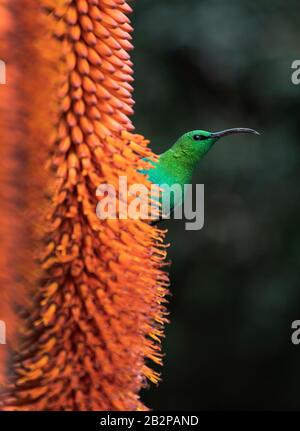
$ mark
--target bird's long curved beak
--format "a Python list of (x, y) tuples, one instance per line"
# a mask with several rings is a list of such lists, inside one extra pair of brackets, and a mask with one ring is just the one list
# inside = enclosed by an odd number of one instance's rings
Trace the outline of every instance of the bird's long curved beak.
[(261, 134), (255, 130), (247, 128), (231, 128), (233, 129), (229, 129), (218, 132), (212, 133), (211, 136), (213, 138), (218, 138), (216, 139), (232, 134), (246, 133), (250, 134), (259, 135)]

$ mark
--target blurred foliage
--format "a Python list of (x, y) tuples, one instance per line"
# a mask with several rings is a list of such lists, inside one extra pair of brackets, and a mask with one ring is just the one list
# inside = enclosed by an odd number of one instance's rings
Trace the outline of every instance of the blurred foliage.
[(166, 354), (163, 381), (158, 388), (145, 389), (143, 396), (146, 403), (156, 409), (300, 409), (300, 398), (297, 392), (300, 381), (300, 348), (291, 343), (291, 321), (300, 318), (300, 288), (299, 284), (300, 258), (300, 203), (299, 198), (300, 176), (300, 125), (298, 120), (300, 109), (300, 88), (291, 84), (291, 62), (300, 58), (300, 8), (297, 0), (139, 0), (134, 3), (135, 48), (133, 56), (135, 67), (136, 130), (151, 139), (153, 148), (158, 154), (168, 148), (183, 132), (199, 128), (209, 130), (241, 126), (257, 128), (263, 137), (243, 136), (230, 137), (216, 145), (199, 168), (194, 182), (205, 184), (205, 227), (199, 232), (185, 231), (183, 221), (163, 222), (169, 228), (172, 292), (170, 300), (171, 321), (164, 344)]

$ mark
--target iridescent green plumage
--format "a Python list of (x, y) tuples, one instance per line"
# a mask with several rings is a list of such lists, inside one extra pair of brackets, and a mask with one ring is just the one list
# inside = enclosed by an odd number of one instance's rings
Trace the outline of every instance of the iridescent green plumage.
[[(182, 204), (184, 200), (184, 185), (191, 183), (194, 171), (198, 164), (217, 141), (222, 137), (230, 134), (243, 133), (249, 133), (259, 135), (255, 130), (243, 128), (238, 128), (234, 129), (230, 129), (215, 133), (201, 130), (197, 130), (189, 132), (180, 137), (171, 148), (159, 156), (157, 162), (151, 162), (153, 167), (141, 172), (147, 175), (151, 183), (155, 184), (161, 187), (162, 191), (162, 195), (165, 193), (171, 194), (168, 187), (174, 186), (176, 184), (180, 185), (182, 192), (173, 194), (169, 198), (171, 203), (170, 207), (171, 211), (178, 205)], [(169, 214), (163, 214), (165, 217)]]

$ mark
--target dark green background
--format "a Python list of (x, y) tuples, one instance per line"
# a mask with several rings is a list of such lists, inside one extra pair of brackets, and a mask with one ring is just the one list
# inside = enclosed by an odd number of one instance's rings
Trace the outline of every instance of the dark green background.
[(300, 6), (297, 0), (139, 0), (134, 3), (135, 50), (133, 54), (135, 68), (136, 130), (152, 140), (152, 148), (158, 153), (166, 149), (185, 131), (196, 129), (216, 130), (239, 126), (257, 128), (262, 134), (261, 138), (243, 135), (227, 138), (219, 142), (199, 167), (195, 182), (205, 184), (205, 227), (200, 232), (185, 231), (183, 221), (163, 222), (169, 229), (172, 296), (170, 300), (171, 324), (167, 327), (164, 345), (165, 365), (162, 371), (163, 380), (158, 388), (152, 387), (143, 391), (143, 400), (153, 409), (300, 409), (300, 347), (291, 343), (291, 322), (300, 318), (299, 252), (300, 236), (300, 205), (299, 198), (300, 176), (300, 87), (291, 84), (291, 63), (300, 57)]

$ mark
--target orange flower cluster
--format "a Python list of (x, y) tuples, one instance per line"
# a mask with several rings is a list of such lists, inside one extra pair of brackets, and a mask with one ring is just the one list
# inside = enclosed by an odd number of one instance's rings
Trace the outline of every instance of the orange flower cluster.
[[(141, 135), (131, 134), (133, 127), (129, 117), (132, 113), (132, 65), (128, 53), (131, 48), (131, 29), (128, 14), (132, 11), (124, 0), (41, 1), (46, 6), (54, 25), (53, 34), (57, 40), (55, 56), (60, 54), (60, 62), (49, 73), (57, 79), (53, 111), (46, 126), (37, 111), (40, 99), (29, 108), (34, 126), (29, 127), (32, 149), (40, 139), (36, 134), (39, 126), (44, 137), (50, 124), (52, 132), (50, 143), (51, 157), (48, 163), (48, 199), (43, 230), (44, 248), (40, 255), (37, 287), (27, 290), (33, 298), (28, 309), (28, 319), (12, 369), (12, 377), (2, 399), (3, 409), (14, 410), (132, 410), (145, 409), (139, 398), (139, 392), (147, 378), (154, 382), (158, 381), (159, 375), (148, 367), (147, 359), (161, 364), (160, 341), (166, 317), (164, 304), (168, 285), (168, 276), (163, 270), (166, 254), (163, 232), (142, 220), (99, 220), (96, 215), (97, 198), (96, 189), (102, 183), (114, 184), (117, 190), (119, 176), (127, 176), (128, 184), (141, 183), (149, 185), (138, 169), (145, 165), (141, 157), (155, 157), (148, 148), (148, 142)], [(46, 182), (37, 171), (34, 184)], [(36, 9), (31, 1), (27, 0), (27, 13)], [(31, 167), (37, 164), (37, 159), (32, 158)], [(51, 101), (44, 100), (44, 104), (52, 105)], [(27, 81), (33, 83), (33, 75)], [(41, 233), (34, 231), (35, 236)]]
[[(3, 95), (3, 90), (4, 86), (0, 84), (0, 162), (0, 181), (1, 185), (0, 190), (0, 239), (1, 243), (0, 252), (0, 319), (5, 322), (9, 331), (7, 335), (7, 340), (14, 339), (16, 316), (13, 310), (12, 305), (13, 291), (16, 280), (16, 275), (11, 263), (11, 257), (13, 250), (17, 244), (17, 239), (15, 233), (18, 229), (15, 220), (8, 215), (16, 211), (15, 200), (15, 189), (13, 186), (13, 175), (19, 168), (18, 164), (14, 159), (13, 153), (16, 147), (17, 137), (8, 132), (4, 132), (7, 127), (8, 117), (6, 113), (6, 106), (9, 106), (9, 101), (15, 98), (15, 95), (10, 87)], [(11, 18), (8, 12), (4, 6), (0, 4), (0, 49), (1, 55), (7, 53), (3, 42), (5, 33), (11, 24)], [(8, 359), (8, 349), (0, 345), (0, 384), (3, 384), (5, 380), (5, 365)]]
[(41, 166), (46, 160), (47, 149), (46, 142), (50, 132), (49, 115), (49, 103), (44, 103), (48, 98), (50, 84), (49, 61), (44, 54), (44, 48), (39, 46), (40, 35), (43, 30), (44, 19), (36, 2), (29, 0), (20, 0), (13, 4), (8, 0), (0, 3), (0, 59), (6, 62), (7, 83), (0, 86), (0, 207), (0, 320), (4, 321), (7, 329), (6, 346), (0, 346), (0, 383), (4, 382), (6, 365), (9, 352), (16, 347), (16, 329), (21, 323), (17, 315), (17, 309), (26, 304), (30, 297), (25, 298), (25, 291), (36, 284), (37, 270), (33, 265), (34, 233), (35, 228), (31, 220), (38, 218), (37, 206), (40, 208), (44, 177)]

